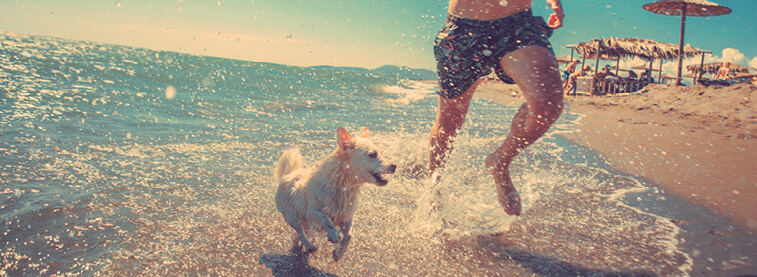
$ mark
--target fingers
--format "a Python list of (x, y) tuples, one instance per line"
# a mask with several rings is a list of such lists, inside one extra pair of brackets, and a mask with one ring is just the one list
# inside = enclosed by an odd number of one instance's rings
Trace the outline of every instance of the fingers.
[(562, 27), (562, 18), (555, 13), (554, 13), (550, 15), (548, 20), (548, 24), (551, 28), (556, 29)]

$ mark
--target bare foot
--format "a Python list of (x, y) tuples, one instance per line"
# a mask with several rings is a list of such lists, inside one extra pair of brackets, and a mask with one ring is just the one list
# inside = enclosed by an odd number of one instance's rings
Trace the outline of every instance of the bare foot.
[(503, 206), (505, 212), (509, 215), (514, 215), (519, 216), (521, 213), (521, 203), (519, 193), (514, 189), (508, 192), (503, 186), (497, 186), (498, 199), (499, 203)]
[(494, 153), (485, 158), (485, 164), (492, 174), (494, 180), (499, 202), (502, 206), (505, 212), (509, 215), (515, 215), (517, 216), (521, 214), (521, 202), (520, 197), (511, 180), (509, 173), (509, 162), (497, 161), (496, 153)]
[(438, 172), (442, 170), (438, 170), (431, 173), (430, 179), (431, 185), (433, 192), (432, 198), (430, 202), (431, 208), (429, 211), (429, 215), (433, 212), (438, 212), (442, 209), (440, 200), (441, 194), (439, 187), (437, 187), (441, 179), (441, 174)]

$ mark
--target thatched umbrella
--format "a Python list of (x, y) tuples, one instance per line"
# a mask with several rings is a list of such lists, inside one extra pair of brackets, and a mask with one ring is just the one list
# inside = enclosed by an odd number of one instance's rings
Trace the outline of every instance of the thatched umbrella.
[(556, 59), (558, 63), (563, 64), (568, 64), (573, 61), (573, 58), (567, 55), (565, 56), (557, 57)]
[[(720, 68), (723, 64), (721, 61), (716, 63), (710, 63), (699, 65), (691, 65), (687, 66), (687, 70), (696, 74), (701, 73), (699, 72), (704, 72), (712, 74), (716, 74)], [(730, 63), (729, 67), (731, 72), (740, 73), (747, 73), (751, 70), (757, 72), (757, 69), (740, 65), (734, 63)]]
[[(576, 45), (568, 45), (574, 48), (578, 52), (583, 54), (588, 58), (595, 58), (598, 51), (603, 59), (613, 59), (631, 57), (637, 57), (649, 61), (661, 59), (673, 59), (678, 57), (678, 45), (654, 41), (654, 40), (634, 38), (617, 38), (612, 37), (604, 39), (595, 39), (587, 42), (583, 42)], [(690, 46), (686, 46), (683, 51), (685, 57), (691, 57), (705, 53), (710, 53), (710, 51), (697, 49)]]
[[(712, 16), (723, 15), (731, 13), (731, 9), (709, 1), (703, 0), (661, 0), (656, 2), (650, 3), (643, 6), (643, 9), (659, 14), (670, 15), (681, 15), (681, 24), (679, 40), (679, 53), (683, 53), (684, 43), (684, 35), (686, 16)], [(682, 55), (679, 55), (678, 60), (678, 69), (676, 85), (680, 85), (682, 64)]]
[[(606, 39), (595, 39), (590, 41), (568, 46), (580, 53), (586, 58), (595, 59), (599, 55), (600, 59), (607, 60), (617, 60), (628, 57), (637, 57), (650, 62), (650, 70), (652, 61), (657, 60), (666, 60), (673, 59), (678, 57), (678, 46), (673, 44), (659, 42), (647, 39), (631, 38), (615, 38), (611, 37)], [(697, 49), (690, 46), (686, 46), (683, 51), (683, 56), (690, 57), (707, 53), (712, 53), (709, 51)]]

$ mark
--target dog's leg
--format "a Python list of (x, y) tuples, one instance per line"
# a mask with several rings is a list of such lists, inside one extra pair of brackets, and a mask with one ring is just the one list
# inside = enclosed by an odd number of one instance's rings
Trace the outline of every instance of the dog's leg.
[(324, 213), (317, 209), (312, 209), (311, 214), (315, 216), (315, 217), (322, 225), (327, 234), (328, 241), (332, 243), (336, 243), (339, 242), (339, 235), (331, 219)]
[(295, 254), (302, 254), (303, 252), (303, 246), (300, 240), (299, 235), (300, 234), (295, 233), (293, 236), (292, 246), (290, 250), (290, 253)]
[(346, 251), (350, 242), (351, 236), (349, 235), (351, 227), (351, 221), (343, 224), (341, 228), (343, 235), (339, 245), (337, 247), (333, 252), (333, 258), (335, 262), (338, 262), (339, 260)]
[(307, 238), (303, 230), (300, 228), (301, 229), (296, 231), (298, 231), (299, 239), (302, 243), (303, 245), (306, 249), (306, 254), (309, 254), (315, 252), (317, 249), (317, 247), (312, 244)]
[(287, 217), (287, 221), (292, 228), (297, 232), (297, 236), (296, 236), (302, 244), (306, 249), (306, 254), (314, 253), (317, 249), (317, 247), (312, 244), (307, 238), (304, 230), (299, 219), (295, 218), (291, 218)]

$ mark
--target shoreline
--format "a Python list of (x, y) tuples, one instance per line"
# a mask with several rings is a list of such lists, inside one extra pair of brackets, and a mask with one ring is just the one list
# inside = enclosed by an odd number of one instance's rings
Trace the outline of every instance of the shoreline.
[[(680, 231), (676, 240), (678, 245), (692, 261), (688, 276), (752, 276), (757, 273), (757, 229), (757, 157), (757, 130), (756, 109), (757, 85), (740, 85), (732, 88), (674, 87), (663, 85), (651, 85), (634, 94), (595, 97), (583, 96), (565, 96), (565, 113), (577, 114), (579, 118), (569, 127), (574, 132), (560, 132), (554, 134), (599, 156), (603, 166), (611, 170), (641, 180), (651, 191), (629, 193), (622, 198), (625, 204), (670, 220)], [(480, 86), (474, 97), (487, 99), (502, 105), (518, 106), (524, 101), (514, 85), (495, 83)]]
[[(613, 169), (644, 180), (650, 185), (661, 188), (676, 196), (707, 208), (735, 225), (746, 228), (750, 233), (757, 233), (757, 172), (757, 162), (754, 156), (757, 150), (757, 123), (753, 117), (755, 106), (750, 95), (757, 95), (757, 87), (752, 85), (741, 85), (725, 88), (684, 87), (678, 88), (665, 85), (651, 85), (636, 93), (628, 95), (594, 97), (582, 96), (565, 96), (565, 112), (581, 115), (574, 127), (574, 132), (557, 134), (603, 156)], [(474, 97), (485, 98), (504, 105), (519, 105), (524, 101), (519, 95), (513, 96), (514, 86), (495, 83), (481, 86)]]

